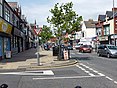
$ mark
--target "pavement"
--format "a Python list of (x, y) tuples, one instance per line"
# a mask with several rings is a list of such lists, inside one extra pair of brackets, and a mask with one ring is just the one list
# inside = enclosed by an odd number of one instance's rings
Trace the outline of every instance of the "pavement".
[(13, 55), (11, 59), (5, 59), (0, 61), (0, 70), (14, 70), (12, 69), (17, 70), (27, 70), (42, 69), (49, 69), (56, 68), (67, 67), (75, 64), (78, 62), (75, 60), (69, 60), (71, 59), (67, 60), (59, 60), (58, 61), (57, 56), (53, 56), (53, 51), (51, 50), (45, 51), (47, 50), (42, 50), (40, 49), (39, 53), (40, 57), (39, 59), (39, 63), (38, 65), (37, 61), (38, 63), (37, 58), (36, 52), (38, 51), (34, 48), (32, 48), (30, 49), (25, 51), (17, 54)]

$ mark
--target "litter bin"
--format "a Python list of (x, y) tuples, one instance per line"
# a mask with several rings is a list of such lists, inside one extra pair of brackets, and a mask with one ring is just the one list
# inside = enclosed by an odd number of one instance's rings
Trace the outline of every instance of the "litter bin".
[(54, 47), (53, 48), (53, 56), (58, 56), (59, 50), (60, 49), (56, 46)]

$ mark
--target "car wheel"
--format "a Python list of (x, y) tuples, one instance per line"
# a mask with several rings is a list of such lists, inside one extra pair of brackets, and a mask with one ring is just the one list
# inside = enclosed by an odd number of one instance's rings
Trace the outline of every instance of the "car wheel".
[(108, 52), (107, 57), (110, 58), (110, 54)]

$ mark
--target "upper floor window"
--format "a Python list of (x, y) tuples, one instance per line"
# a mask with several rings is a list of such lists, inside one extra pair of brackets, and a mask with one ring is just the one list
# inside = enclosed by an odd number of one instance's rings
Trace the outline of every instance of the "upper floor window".
[(104, 26), (104, 35), (109, 35), (110, 33), (110, 29), (109, 25), (105, 25), (107, 26)]
[(7, 8), (5, 8), (5, 18), (9, 23), (10, 21), (10, 10)]
[(101, 28), (97, 28), (96, 31), (97, 36), (101, 36), (102, 34), (102, 29)]
[(2, 4), (0, 4), (0, 15), (2, 18)]

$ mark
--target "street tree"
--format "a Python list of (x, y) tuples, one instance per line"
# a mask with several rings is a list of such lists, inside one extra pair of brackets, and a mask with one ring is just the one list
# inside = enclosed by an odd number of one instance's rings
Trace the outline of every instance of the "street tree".
[[(77, 16), (79, 15), (75, 13), (77, 12), (73, 11), (72, 7), (73, 9), (73, 3), (71, 2), (64, 4), (62, 2), (61, 6), (59, 3), (55, 4), (54, 8), (50, 10), (50, 11), (52, 15), (50, 18), (49, 15), (47, 19), (48, 23), (49, 23), (53, 25), (54, 27), (54, 32), (57, 38), (58, 36), (59, 40), (59, 46), (62, 39), (63, 32), (69, 33), (69, 34), (73, 32), (78, 31), (80, 29), (80, 25), (82, 20), (82, 16)], [(59, 58), (61, 57), (60, 55), (61, 51), (60, 53), (61, 49), (60, 51), (60, 45), (59, 48)]]
[(45, 25), (43, 25), (42, 30), (42, 31), (39, 36), (41, 36), (41, 41), (42, 43), (46, 43), (51, 37), (53, 37), (52, 33), (51, 28)]

